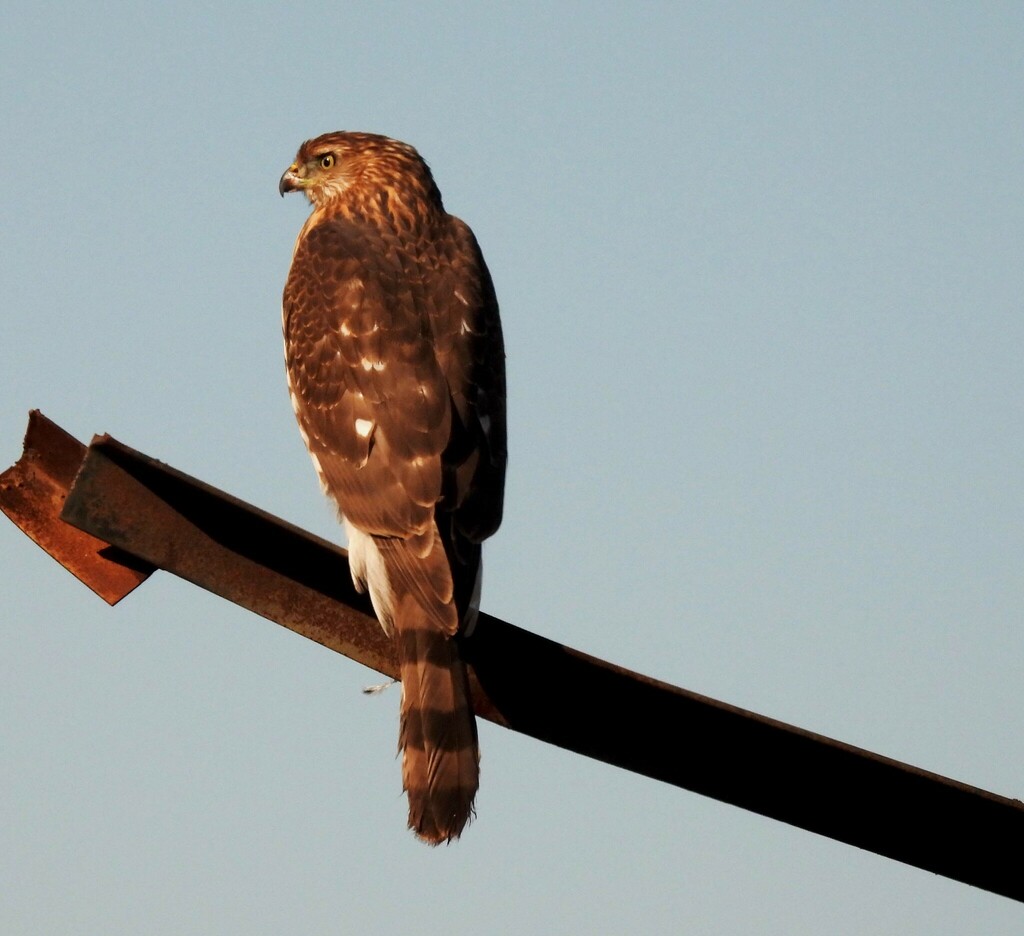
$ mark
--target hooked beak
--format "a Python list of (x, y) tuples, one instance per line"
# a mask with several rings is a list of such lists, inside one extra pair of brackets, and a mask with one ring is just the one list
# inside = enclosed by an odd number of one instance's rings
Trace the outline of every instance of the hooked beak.
[(303, 189), (305, 180), (298, 173), (298, 163), (293, 163), (283, 174), (279, 182), (279, 192), (282, 197), (288, 192), (299, 190)]

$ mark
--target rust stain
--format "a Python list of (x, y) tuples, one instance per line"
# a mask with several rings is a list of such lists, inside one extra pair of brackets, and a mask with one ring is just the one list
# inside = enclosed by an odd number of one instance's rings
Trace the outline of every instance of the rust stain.
[(154, 570), (153, 566), (141, 562), (99, 538), (75, 528), (62, 521), (60, 515), (67, 495), (86, 453), (86, 447), (38, 411), (30, 411), (21, 459), (0, 475), (0, 509), (29, 537), (86, 585), (111, 605), (119, 601), (145, 580)]
[(91, 444), (63, 510), (64, 519), (143, 560), (187, 580), (391, 677), (398, 675), (394, 647), (377, 622), (367, 599), (354, 591), (344, 550), (106, 436), (97, 436)]

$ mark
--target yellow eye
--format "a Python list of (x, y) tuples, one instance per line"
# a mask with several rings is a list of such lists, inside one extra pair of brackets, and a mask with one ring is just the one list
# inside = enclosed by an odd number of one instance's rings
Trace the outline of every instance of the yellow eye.
[(319, 158), (319, 164), (322, 169), (330, 169), (334, 165), (335, 159), (333, 154), (325, 154)]

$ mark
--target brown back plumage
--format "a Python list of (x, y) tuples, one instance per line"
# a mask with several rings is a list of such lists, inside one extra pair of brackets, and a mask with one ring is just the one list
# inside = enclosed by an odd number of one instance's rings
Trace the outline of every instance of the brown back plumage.
[(407, 144), (369, 134), (331, 133), (305, 143), (281, 181), (281, 191), (304, 190), (315, 208), (298, 238), (284, 294), (284, 333), (289, 385), (299, 425), (324, 488), (338, 506), (348, 532), (352, 577), (360, 589), (368, 589), (381, 622), (397, 641), (403, 689), (400, 739), (411, 829), (433, 844), (457, 837), (472, 814), (479, 759), (465, 669), (452, 636), (475, 621), (479, 588), (480, 545), (500, 524), (506, 459), (504, 354), (497, 305), (487, 269), (469, 227), (446, 213), (428, 167)]

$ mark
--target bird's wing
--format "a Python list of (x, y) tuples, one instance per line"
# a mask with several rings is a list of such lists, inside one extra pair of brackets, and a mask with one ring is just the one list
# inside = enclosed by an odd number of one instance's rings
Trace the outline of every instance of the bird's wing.
[(284, 297), (285, 352), (294, 407), (324, 485), (351, 524), (368, 534), (411, 539), (429, 531), (442, 485), (441, 456), (449, 441), (451, 420), (448, 388), (433, 347), (433, 335), (413, 296), (400, 262), (376, 230), (336, 217), (312, 226), (297, 246)]
[(479, 543), (495, 532), (501, 522), (505, 473), (507, 460), (505, 355), (497, 302), (491, 278), (473, 233), (460, 219), (449, 217), (448, 233), (434, 279), (431, 320), (437, 357), (447, 382), (453, 409), (451, 440), (444, 456), (444, 499), (441, 510), (452, 511), (455, 533), (472, 543)]

